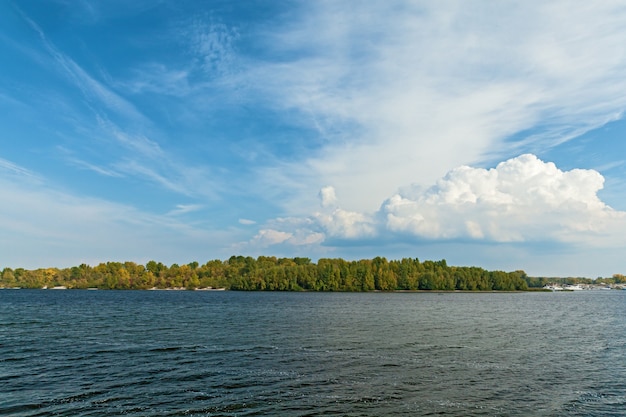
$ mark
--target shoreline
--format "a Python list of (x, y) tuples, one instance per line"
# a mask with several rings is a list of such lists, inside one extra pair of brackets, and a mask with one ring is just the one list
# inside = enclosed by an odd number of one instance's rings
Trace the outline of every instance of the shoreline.
[[(0, 290), (45, 290), (60, 291), (64, 290), (69, 291), (164, 291), (168, 292), (173, 291), (188, 291), (193, 292), (197, 291), (204, 292), (223, 292), (227, 291), (240, 292), (268, 292), (291, 293), (376, 293), (387, 294), (396, 293), (400, 294), (405, 293), (431, 293), (444, 294), (455, 293), (480, 294), (503, 293), (524, 293), (543, 292), (547, 293), (556, 292), (551, 290), (542, 288), (519, 290), (395, 290), (385, 291), (381, 290), (361, 291), (322, 291), (300, 290), (287, 291), (279, 290), (235, 290), (224, 288), (196, 288), (190, 289), (181, 287), (163, 288), (155, 288), (112, 289), (94, 288), (70, 288), (66, 287), (38, 288), (6, 287), (0, 287)], [(581, 292), (579, 291), (572, 291), (565, 290), (557, 292)], [(601, 290), (599, 289), (590, 289), (584, 292)]]

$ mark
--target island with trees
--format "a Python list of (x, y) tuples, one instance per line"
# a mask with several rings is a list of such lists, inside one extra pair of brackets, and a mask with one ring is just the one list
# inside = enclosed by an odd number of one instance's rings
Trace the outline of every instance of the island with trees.
[[(408, 291), (427, 290), (450, 291), (523, 291), (534, 288), (540, 288), (550, 282), (549, 278), (530, 277), (522, 270), (510, 272), (489, 271), (479, 267), (449, 266), (445, 260), (435, 261), (420, 261), (416, 258), (404, 258), (400, 260), (388, 260), (383, 257), (350, 261), (338, 258), (324, 258), (314, 262), (305, 257), (281, 258), (270, 256), (249, 257), (233, 256), (226, 260), (212, 260), (200, 265), (197, 261), (182, 265), (174, 264), (167, 266), (160, 262), (150, 261), (144, 265), (131, 262), (107, 262), (92, 266), (84, 264), (68, 268), (44, 268), (32, 270), (4, 268), (0, 275), (0, 288), (56, 288), (79, 289), (217, 289), (259, 291)], [(576, 283), (592, 283), (591, 279), (573, 278), (567, 282)], [(611, 282), (626, 282), (622, 275), (614, 275)]]

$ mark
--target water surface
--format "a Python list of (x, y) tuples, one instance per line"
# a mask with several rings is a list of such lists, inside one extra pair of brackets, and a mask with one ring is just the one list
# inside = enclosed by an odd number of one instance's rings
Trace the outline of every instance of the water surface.
[(296, 293), (156, 291), (82, 291), (0, 290), (0, 416), (115, 416), (252, 416), (256, 415), (319, 416), (613, 416), (626, 415), (626, 291), (592, 291), (569, 293)]

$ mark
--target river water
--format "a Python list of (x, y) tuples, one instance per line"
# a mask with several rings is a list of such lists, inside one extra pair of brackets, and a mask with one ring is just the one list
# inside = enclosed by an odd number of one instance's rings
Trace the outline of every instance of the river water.
[(592, 291), (561, 293), (317, 293), (156, 291), (0, 290), (0, 416), (431, 416), (626, 416), (626, 291)]

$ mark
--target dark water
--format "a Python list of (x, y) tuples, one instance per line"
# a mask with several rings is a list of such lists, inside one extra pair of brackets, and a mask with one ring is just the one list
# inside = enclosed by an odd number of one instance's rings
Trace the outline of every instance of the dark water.
[(482, 294), (434, 293), (362, 294), (340, 293), (265, 293), (150, 291), (56, 291), (0, 290), (0, 415), (17, 416), (277, 416), (429, 416), (626, 416), (626, 291), (598, 291), (567, 293), (490, 293)]

